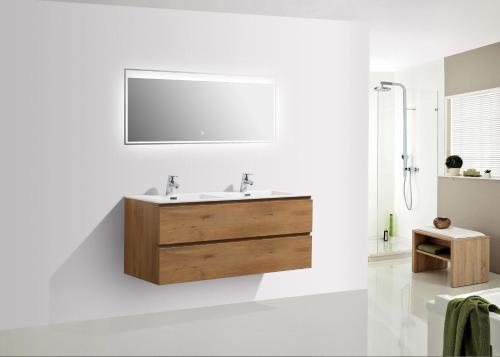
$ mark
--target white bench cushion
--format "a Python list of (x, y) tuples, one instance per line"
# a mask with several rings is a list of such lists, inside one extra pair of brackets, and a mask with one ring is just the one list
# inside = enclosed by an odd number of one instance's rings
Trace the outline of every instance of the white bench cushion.
[(439, 229), (432, 226), (424, 226), (426, 227), (417, 228), (421, 231), (437, 234), (451, 238), (459, 239), (464, 238), (469, 238), (473, 237), (486, 236), (483, 233), (475, 231), (465, 229), (451, 226), (445, 229)]

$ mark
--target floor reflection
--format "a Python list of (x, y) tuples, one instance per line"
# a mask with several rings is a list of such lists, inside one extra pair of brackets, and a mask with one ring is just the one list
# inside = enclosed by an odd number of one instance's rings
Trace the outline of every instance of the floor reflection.
[(54, 325), (6, 331), (0, 331), (0, 355), (233, 355), (366, 355), (425, 355), (427, 351), (427, 314), (425, 304), (439, 294), (449, 294), (454, 295), (497, 287), (500, 287), (500, 275), (490, 274), (490, 283), (454, 289), (448, 286), (447, 271), (434, 271), (411, 274), (411, 259), (399, 259), (368, 263), (368, 290), (343, 292), (194, 309)]
[(500, 275), (490, 273), (490, 283), (458, 288), (449, 287), (447, 279), (448, 271), (432, 271), (415, 274), (411, 273), (411, 258), (375, 262), (369, 263), (368, 316), (368, 355), (427, 355), (427, 313), (425, 303), (439, 294), (445, 294), (456, 295), (468, 292), (500, 287)]
[(367, 291), (361, 290), (228, 305), (143, 315), (122, 317), (6, 331), (0, 331), (0, 355), (172, 355), (176, 356), (213, 355), (223, 356), (254, 355), (296, 355), (301, 356), (352, 355), (366, 355)]

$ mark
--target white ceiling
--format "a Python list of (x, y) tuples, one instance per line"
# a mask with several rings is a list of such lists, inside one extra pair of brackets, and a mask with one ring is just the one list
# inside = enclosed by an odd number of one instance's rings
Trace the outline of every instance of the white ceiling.
[(393, 71), (419, 64), (429, 62), (446, 56), (492, 43), (500, 41), (500, 0), (60, 0), (67, 2), (78, 2), (163, 8), (254, 14), (356, 21), (366, 23), (370, 30), (370, 66), (372, 71)]

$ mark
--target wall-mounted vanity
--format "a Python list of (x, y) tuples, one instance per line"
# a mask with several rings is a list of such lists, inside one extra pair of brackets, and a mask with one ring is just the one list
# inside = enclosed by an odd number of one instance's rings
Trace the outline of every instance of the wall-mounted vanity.
[[(309, 195), (296, 195), (273, 191), (245, 191), (254, 182), (243, 174), (241, 192), (226, 192), (171, 194), (178, 185), (170, 175), (165, 196), (133, 196), (125, 198), (125, 273), (158, 284), (168, 284), (218, 278), (305, 268), (311, 267), (312, 232), (312, 201)], [(179, 72), (154, 71), (125, 69), (125, 144), (233, 143), (237, 142), (272, 143), (275, 136), (275, 83), (274, 78)]]
[(312, 201), (309, 195), (296, 195), (272, 191), (249, 191), (243, 192), (193, 193), (164, 196), (130, 196), (125, 199), (125, 273), (158, 284), (167, 284), (306, 268), (311, 268), (312, 236)]

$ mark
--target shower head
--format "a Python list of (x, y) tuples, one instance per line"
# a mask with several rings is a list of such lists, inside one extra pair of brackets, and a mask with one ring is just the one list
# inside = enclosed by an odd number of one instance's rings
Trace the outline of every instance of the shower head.
[(392, 82), (380, 82), (380, 86), (374, 87), (374, 90), (378, 92), (387, 92), (391, 90), (392, 89), (386, 86), (388, 85), (392, 85)]
[(376, 86), (378, 87), (374, 87), (374, 90), (378, 92), (386, 92), (391, 91), (391, 88), (383, 86)]

